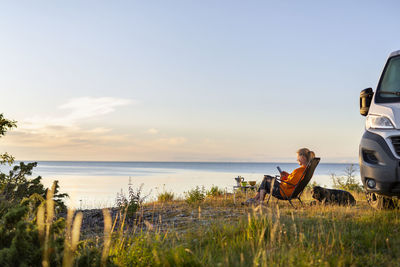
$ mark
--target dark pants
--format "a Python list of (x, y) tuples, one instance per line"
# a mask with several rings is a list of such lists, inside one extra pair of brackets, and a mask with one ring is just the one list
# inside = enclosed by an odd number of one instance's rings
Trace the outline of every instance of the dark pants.
[[(266, 193), (269, 194), (271, 193), (271, 188), (272, 180), (275, 178), (271, 176), (265, 176), (258, 190), (259, 193), (261, 189), (266, 190)], [(280, 183), (277, 181), (275, 181), (272, 191), (272, 196), (273, 196), (279, 199), (283, 199), (283, 198), (280, 192)]]

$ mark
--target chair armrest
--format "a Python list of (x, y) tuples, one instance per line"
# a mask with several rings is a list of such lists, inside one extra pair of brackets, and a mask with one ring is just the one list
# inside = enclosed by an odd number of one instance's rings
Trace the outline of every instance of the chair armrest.
[(281, 183), (284, 183), (292, 186), (296, 186), (296, 185), (286, 181), (282, 180), (278, 178), (275, 179)]

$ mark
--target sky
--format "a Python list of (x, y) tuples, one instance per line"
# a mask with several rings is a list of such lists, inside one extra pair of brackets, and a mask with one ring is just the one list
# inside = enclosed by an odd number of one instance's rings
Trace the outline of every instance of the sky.
[(364, 118), (359, 113), (359, 92), (366, 87), (375, 88), (385, 62), (390, 52), (400, 49), (398, 1), (210, 1), (72, 1), (1, 1), (0, 6), (0, 74), (1, 112), (7, 118), (18, 121), (18, 127), (0, 139), (0, 151), (10, 153), (20, 160), (165, 161), (208, 161), (295, 162), (297, 148), (308, 147), (326, 162), (357, 162), (359, 141), (364, 130)]

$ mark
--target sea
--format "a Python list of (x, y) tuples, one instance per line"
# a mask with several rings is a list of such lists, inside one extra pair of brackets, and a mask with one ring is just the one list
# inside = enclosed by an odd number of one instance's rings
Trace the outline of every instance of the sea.
[[(277, 166), (289, 173), (300, 165), (296, 163), (285, 163), (271, 162), (265, 163), (243, 162), (108, 162), (86, 161), (38, 161), (37, 167), (33, 171), (32, 178), (41, 176), (45, 186), (49, 188), (55, 179), (59, 181), (61, 192), (68, 193), (69, 198), (66, 202), (68, 206), (80, 209), (91, 208), (99, 208), (115, 206), (117, 195), (123, 193), (126, 197), (130, 186), (134, 191), (141, 190), (140, 194), (147, 201), (155, 200), (158, 194), (166, 191), (174, 193), (175, 197), (184, 197), (186, 192), (198, 186), (203, 187), (207, 190), (213, 186), (217, 186), (227, 192), (231, 192), (236, 184), (235, 177), (242, 176), (245, 181), (255, 181), (260, 182), (265, 174), (274, 175), (278, 174)], [(322, 186), (332, 187), (332, 174), (339, 176), (345, 176), (346, 170), (352, 166), (356, 179), (360, 180), (358, 164), (328, 163), (321, 162), (316, 169), (312, 180)], [(4, 172), (8, 171), (6, 166), (2, 166), (0, 171)]]

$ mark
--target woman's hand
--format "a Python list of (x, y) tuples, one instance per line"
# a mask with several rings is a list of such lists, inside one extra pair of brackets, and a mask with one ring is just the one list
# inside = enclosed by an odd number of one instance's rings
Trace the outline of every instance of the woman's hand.
[(281, 174), (281, 178), (282, 180), (286, 180), (289, 175), (290, 174), (285, 171), (282, 171)]

